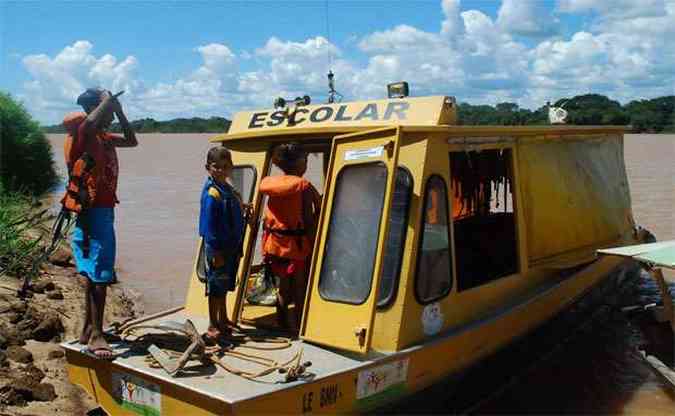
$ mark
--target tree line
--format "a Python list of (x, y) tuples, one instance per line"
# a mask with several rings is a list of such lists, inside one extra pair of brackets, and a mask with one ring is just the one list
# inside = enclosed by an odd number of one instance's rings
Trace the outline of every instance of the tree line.
[[(551, 106), (562, 107), (568, 111), (567, 124), (578, 125), (630, 125), (634, 133), (662, 133), (675, 132), (675, 96), (667, 96), (644, 100), (635, 100), (623, 105), (605, 96), (597, 94), (587, 94), (558, 100)], [(545, 105), (535, 110), (520, 108), (517, 103), (505, 102), (494, 105), (473, 105), (462, 102), (458, 107), (459, 125), (548, 125), (548, 107)], [(157, 121), (151, 118), (138, 119), (131, 123), (136, 132), (143, 133), (220, 133), (227, 132), (231, 123), (228, 119), (222, 117), (196, 118), (180, 118), (167, 121)], [(54, 125), (43, 128), (49, 133), (66, 133), (62, 125)], [(119, 124), (114, 123), (110, 129), (114, 132), (120, 132)]]
[[(158, 121), (151, 118), (145, 118), (132, 121), (131, 124), (135, 132), (140, 133), (222, 133), (228, 131), (231, 121), (222, 117), (212, 117), (207, 119), (203, 118), (194, 117), (192, 118), (179, 118), (166, 121)], [(56, 125), (43, 127), (47, 133), (66, 133), (65, 129), (61, 123)], [(118, 123), (113, 123), (109, 131), (116, 132), (122, 132)]]
[[(675, 96), (667, 96), (644, 100), (634, 100), (622, 106), (619, 102), (598, 94), (587, 94), (558, 100), (551, 106), (562, 107), (568, 111), (567, 123), (574, 125), (630, 125), (634, 133), (658, 133), (675, 132)], [(458, 107), (459, 124), (466, 125), (543, 125), (548, 124), (548, 109), (545, 105), (533, 111), (528, 109), (520, 108), (516, 103), (504, 102), (494, 106), (486, 105), (473, 105), (462, 102)]]

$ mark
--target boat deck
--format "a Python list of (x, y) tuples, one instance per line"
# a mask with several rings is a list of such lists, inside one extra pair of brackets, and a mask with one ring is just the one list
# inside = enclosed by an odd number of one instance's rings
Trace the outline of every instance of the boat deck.
[[(177, 385), (231, 404), (295, 386), (303, 383), (308, 379), (284, 383), (284, 375), (276, 371), (253, 381), (231, 373), (216, 365), (206, 365), (198, 361), (192, 360), (173, 378), (164, 369), (150, 367), (147, 359), (149, 352), (133, 348), (133, 342), (117, 341), (110, 343), (117, 358), (111, 363), (120, 370), (127, 369), (148, 376), (159, 381)], [(368, 359), (358, 360), (336, 352), (297, 340), (292, 340), (289, 348), (274, 350), (261, 350), (238, 347), (234, 350), (267, 358), (281, 363), (290, 360), (298, 351), (302, 349), (302, 362), (310, 361), (312, 365), (307, 370), (308, 378), (314, 381), (338, 373), (365, 366), (373, 362)], [(183, 322), (188, 318), (193, 322), (200, 333), (206, 332), (208, 319), (186, 315), (182, 310), (144, 322), (143, 325), (156, 325), (166, 322)], [(259, 372), (264, 367), (226, 355), (220, 359), (225, 365), (246, 371)], [(61, 344), (66, 349), (83, 354), (84, 346), (75, 341)], [(159, 330), (145, 329), (134, 332), (134, 336), (147, 333), (160, 334)], [(248, 341), (245, 345), (249, 347), (265, 347), (271, 344)]]

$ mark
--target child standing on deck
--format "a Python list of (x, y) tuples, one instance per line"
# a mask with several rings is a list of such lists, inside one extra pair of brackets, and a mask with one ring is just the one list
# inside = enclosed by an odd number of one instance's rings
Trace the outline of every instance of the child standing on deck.
[(260, 184), (260, 192), (269, 197), (264, 216), (264, 228), (262, 249), (266, 268), (279, 278), (279, 286), (277, 294), (277, 317), (280, 325), (285, 328), (290, 328), (288, 321), (288, 306), (292, 301), (295, 305), (294, 311), (296, 330), (300, 328), (307, 284), (308, 258), (312, 252), (318, 214), (320, 207), (320, 195), (310, 182), (302, 177), (307, 169), (307, 154), (299, 144), (291, 143), (278, 146), (273, 153), (272, 162), (283, 171), (283, 175), (264, 177)]
[(209, 175), (204, 185), (201, 196), (199, 227), (199, 233), (203, 240), (206, 259), (206, 269), (207, 273), (206, 292), (208, 298), (209, 316), (210, 322), (206, 337), (211, 341), (216, 341), (220, 335), (230, 331), (230, 323), (227, 317), (226, 300), (226, 292), (234, 290), (244, 224), (242, 204), (235, 191), (227, 181), (232, 172), (233, 164), (230, 151), (223, 146), (211, 148), (207, 154), (206, 169)]

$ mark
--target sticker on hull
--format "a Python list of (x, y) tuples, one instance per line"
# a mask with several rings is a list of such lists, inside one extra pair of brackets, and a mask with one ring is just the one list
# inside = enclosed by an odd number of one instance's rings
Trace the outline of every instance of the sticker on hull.
[(357, 382), (357, 389), (356, 394), (357, 406), (364, 408), (383, 404), (405, 392), (408, 370), (409, 359), (405, 358), (382, 365), (370, 368), (359, 372)]
[(439, 333), (443, 326), (444, 320), (444, 316), (441, 310), (440, 304), (438, 302), (434, 302), (425, 306), (422, 314), (421, 318), (423, 329), (424, 334), (428, 336), (433, 335)]
[(112, 377), (113, 396), (120, 407), (135, 414), (145, 416), (161, 416), (161, 390), (158, 384), (148, 382), (138, 377), (129, 374), (113, 372)]

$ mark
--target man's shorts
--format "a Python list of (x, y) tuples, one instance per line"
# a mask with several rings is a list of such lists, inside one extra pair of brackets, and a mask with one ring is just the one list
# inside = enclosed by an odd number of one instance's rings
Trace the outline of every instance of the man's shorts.
[(109, 284), (115, 280), (115, 271), (116, 243), (114, 225), (114, 208), (89, 208), (83, 214), (79, 215), (73, 231), (71, 245), (78, 273), (86, 277), (95, 284)]
[(225, 262), (225, 266), (215, 268), (211, 265), (214, 264), (215, 251), (207, 245), (205, 250), (206, 256), (206, 274), (207, 278), (206, 285), (206, 295), (211, 296), (220, 297), (224, 296), (227, 291), (233, 291), (235, 287), (235, 273), (227, 270), (228, 258)]

